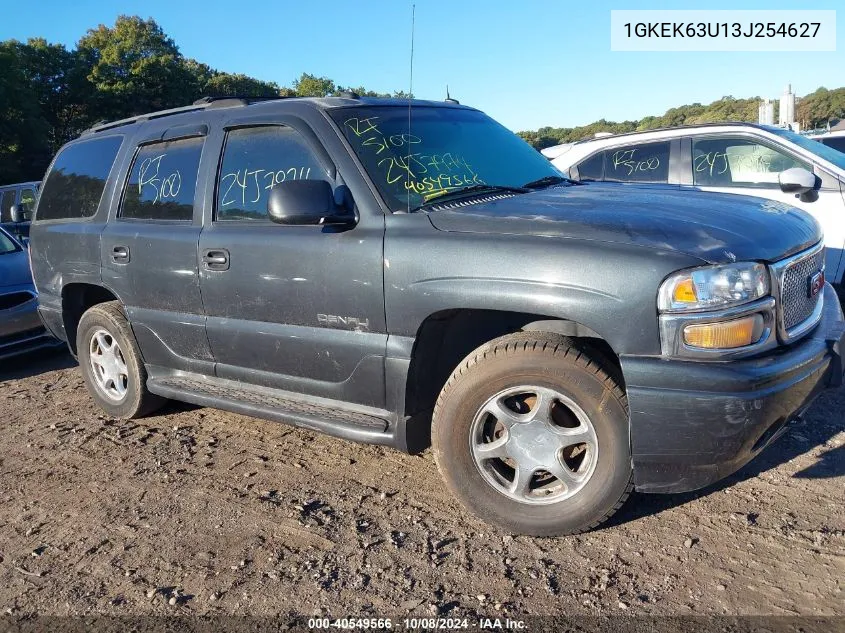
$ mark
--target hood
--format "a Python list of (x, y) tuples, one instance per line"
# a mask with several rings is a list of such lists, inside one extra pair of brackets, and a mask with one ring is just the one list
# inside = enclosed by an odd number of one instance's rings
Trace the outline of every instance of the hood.
[(21, 285), (32, 285), (32, 278), (26, 248), (19, 251), (0, 255), (0, 288)]
[(654, 249), (680, 252), (713, 264), (744, 260), (775, 261), (813, 245), (822, 239), (821, 229), (812, 217), (799, 209), (774, 201), (746, 196), (664, 188), (591, 183), (584, 185), (552, 188), (492, 201), (468, 205), (449, 210), (432, 210), (428, 217), (437, 229), (444, 231), (547, 236), (632, 244)]

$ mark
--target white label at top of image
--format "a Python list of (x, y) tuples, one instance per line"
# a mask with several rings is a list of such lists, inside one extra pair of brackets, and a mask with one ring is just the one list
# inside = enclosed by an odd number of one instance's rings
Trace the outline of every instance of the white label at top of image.
[(836, 10), (611, 10), (611, 51), (766, 51), (775, 52), (798, 51), (836, 51)]

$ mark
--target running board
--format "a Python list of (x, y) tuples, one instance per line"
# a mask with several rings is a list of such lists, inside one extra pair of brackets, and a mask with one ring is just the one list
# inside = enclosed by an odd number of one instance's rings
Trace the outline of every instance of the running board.
[(287, 424), (358, 442), (391, 446), (395, 444), (395, 438), (387, 419), (371, 414), (345, 408), (344, 403), (292, 393), (276, 389), (246, 384), (231, 380), (197, 374), (179, 374), (152, 375), (147, 381), (149, 391), (163, 397)]

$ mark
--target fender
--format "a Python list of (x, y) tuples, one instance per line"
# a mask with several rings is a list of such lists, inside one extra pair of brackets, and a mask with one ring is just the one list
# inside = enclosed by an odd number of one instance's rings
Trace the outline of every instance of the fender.
[(434, 313), (452, 309), (476, 309), (535, 314), (541, 317), (573, 321), (591, 330), (605, 340), (617, 354), (660, 354), (656, 298), (658, 288), (663, 279), (673, 271), (702, 264), (697, 258), (670, 250), (657, 250), (637, 245), (543, 236), (438, 231), (424, 214), (395, 214), (386, 218), (385, 257), (385, 303), (388, 331), (392, 335), (414, 337), (425, 319)]

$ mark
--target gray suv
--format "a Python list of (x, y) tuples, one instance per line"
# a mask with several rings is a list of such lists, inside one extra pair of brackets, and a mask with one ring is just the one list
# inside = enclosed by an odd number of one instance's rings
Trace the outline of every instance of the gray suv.
[(206, 99), (187, 107), (96, 126), (60, 150), (47, 173), (32, 224), (31, 255), (43, 322), (77, 356), (91, 396), (110, 416), (129, 418), (149, 414), (170, 398), (292, 424), (352, 440), (419, 452), (430, 445), (446, 484), (467, 508), (487, 521), (515, 533), (558, 536), (596, 527), (621, 506), (631, 491), (676, 492), (704, 487), (738, 469), (782, 433), (824, 387), (841, 384), (842, 311), (825, 277), (822, 233), (811, 216), (784, 204), (724, 194), (698, 198), (667, 191), (593, 187), (568, 180), (540, 154), (478, 110), (452, 103), (361, 98), (350, 94), (331, 98), (274, 100)]

